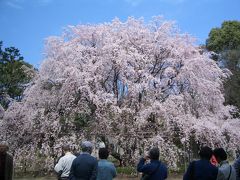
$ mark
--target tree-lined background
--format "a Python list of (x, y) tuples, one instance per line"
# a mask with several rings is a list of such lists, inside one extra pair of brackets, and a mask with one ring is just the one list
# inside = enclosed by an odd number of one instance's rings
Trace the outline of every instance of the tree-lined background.
[[(223, 22), (221, 27), (212, 29), (207, 40), (206, 41), (206, 46), (207, 50), (215, 52), (216, 54), (213, 58), (217, 61), (219, 66), (223, 68), (223, 67), (228, 69), (230, 70), (232, 74), (230, 78), (224, 83), (225, 103), (226, 104), (235, 105), (239, 110), (240, 106), (240, 95), (239, 97), (240, 91), (240, 47), (240, 22), (238, 21), (226, 21), (224, 22)], [(238, 114), (235, 115), (239, 116)]]

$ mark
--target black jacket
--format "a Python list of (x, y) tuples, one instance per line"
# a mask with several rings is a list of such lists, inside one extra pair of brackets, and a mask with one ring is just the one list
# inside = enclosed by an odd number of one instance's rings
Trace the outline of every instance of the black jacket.
[(4, 157), (3, 161), (0, 161), (1, 165), (1, 167), (5, 167), (3, 168), (4, 170), (5, 171), (0, 173), (5, 173), (0, 175), (2, 177), (3, 177), (5, 178), (0, 180), (12, 180), (13, 168), (13, 159), (11, 155), (7, 153), (6, 154), (1, 157)]

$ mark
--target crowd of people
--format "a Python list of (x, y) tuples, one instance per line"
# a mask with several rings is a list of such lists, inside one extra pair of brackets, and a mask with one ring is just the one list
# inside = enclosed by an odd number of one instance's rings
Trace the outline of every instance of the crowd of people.
[[(60, 180), (90, 180), (94, 179), (101, 180), (112, 180), (116, 175), (116, 169), (113, 164), (107, 160), (109, 153), (107, 148), (99, 148), (99, 158), (98, 162), (95, 157), (91, 156), (93, 146), (91, 142), (86, 141), (82, 143), (82, 153), (76, 157), (73, 155), (70, 156), (69, 147), (65, 150), (65, 155), (59, 161), (55, 167), (55, 171), (61, 174)], [(192, 161), (189, 165), (183, 177), (183, 180), (240, 180), (240, 174), (239, 170), (240, 166), (240, 157), (235, 161), (234, 165), (230, 165), (227, 160), (227, 155), (226, 151), (222, 148), (217, 148), (213, 150), (207, 146), (203, 146), (199, 152), (200, 160)], [(159, 160), (160, 154), (158, 147), (154, 147), (149, 150), (148, 154), (141, 158), (138, 163), (137, 167), (137, 171), (142, 173), (141, 180), (162, 180), (167, 179), (168, 175), (168, 171), (167, 167), (164, 163)], [(64, 162), (67, 158), (68, 163)]]
[(117, 174), (114, 164), (107, 160), (109, 153), (108, 149), (104, 147), (100, 148), (98, 152), (99, 160), (91, 155), (93, 149), (93, 145), (92, 143), (88, 141), (84, 141), (81, 145), (82, 152), (76, 156), (71, 153), (70, 151), (70, 147), (68, 146), (63, 146), (64, 156), (60, 158), (54, 169), (57, 173), (60, 180), (112, 180)]
[[(199, 151), (200, 160), (194, 161), (191, 162), (188, 167), (187, 170), (184, 175), (183, 180), (189, 180), (193, 179), (200, 180), (240, 180), (239, 167), (240, 169), (240, 158), (239, 158), (235, 161), (234, 166), (230, 165), (227, 160), (227, 155), (226, 151), (222, 148), (217, 148), (213, 150), (210, 147), (206, 146), (201, 148), (200, 153)], [(210, 160), (215, 159), (212, 161)]]
[[(82, 150), (80, 154), (72, 154), (69, 144), (62, 146), (63, 156), (58, 161), (54, 168), (59, 180), (113, 180), (117, 175), (116, 169), (113, 163), (107, 160), (109, 155), (109, 150), (105, 147), (101, 147), (98, 152), (99, 159), (92, 156), (93, 144), (88, 141), (84, 141), (81, 145)], [(222, 148), (217, 148), (213, 150), (207, 146), (201, 148), (199, 153), (200, 159), (191, 162), (183, 176), (183, 180), (240, 180), (240, 157), (237, 158), (233, 165), (231, 166), (227, 160), (227, 152)], [(142, 173), (141, 180), (163, 180), (168, 178), (168, 171), (167, 167), (163, 162), (159, 160), (160, 152), (157, 147), (154, 147), (149, 150), (148, 154), (140, 159), (137, 165), (137, 171)], [(5, 143), (0, 143), (0, 180), (12, 180), (13, 168), (13, 159), (11, 155), (7, 153), (8, 149), (8, 145)]]

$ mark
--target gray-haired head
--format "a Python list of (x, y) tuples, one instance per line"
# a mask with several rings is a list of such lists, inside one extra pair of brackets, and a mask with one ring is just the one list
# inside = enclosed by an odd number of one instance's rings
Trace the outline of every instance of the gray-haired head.
[(81, 148), (83, 152), (87, 152), (91, 154), (92, 153), (93, 145), (90, 141), (83, 141), (81, 144)]

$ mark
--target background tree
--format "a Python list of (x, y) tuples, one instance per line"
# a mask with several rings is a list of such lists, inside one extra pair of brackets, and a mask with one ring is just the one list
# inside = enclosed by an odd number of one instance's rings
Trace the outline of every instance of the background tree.
[(225, 21), (224, 23), (223, 21), (221, 28), (214, 28), (210, 31), (209, 36), (206, 42), (206, 48), (211, 51), (213, 51), (218, 54), (215, 59), (216, 59), (221, 67), (227, 68), (232, 72), (232, 76), (224, 83), (225, 95), (225, 103), (228, 104), (233, 105), (239, 108), (240, 110), (240, 97), (239, 99), (240, 91), (240, 21)]
[(240, 22), (238, 21), (224, 21), (222, 24), (221, 28), (214, 28), (210, 31), (208, 39), (206, 41), (206, 46), (208, 50), (213, 51), (217, 53), (220, 53), (226, 50), (228, 50), (237, 49), (240, 45)]
[[(228, 80), (224, 83), (225, 101), (226, 104), (234, 105), (235, 106), (240, 110), (240, 63), (240, 48), (239, 48), (237, 49), (236, 49), (225, 51), (221, 53), (221, 60), (220, 60), (224, 66), (228, 68), (232, 73), (232, 74)], [(239, 113), (234, 114), (238, 116), (239, 116)]]
[(23, 92), (26, 87), (27, 83), (29, 83), (32, 77), (29, 73), (26, 72), (26, 69), (32, 69), (32, 65), (24, 61), (24, 59), (21, 55), (18, 49), (14, 47), (5, 48), (5, 49), (2, 48), (3, 44), (1, 40), (0, 43), (0, 102), (5, 109), (9, 106), (8, 105), (10, 98), (18, 101), (21, 100)]

